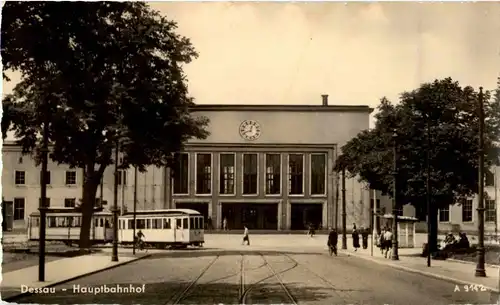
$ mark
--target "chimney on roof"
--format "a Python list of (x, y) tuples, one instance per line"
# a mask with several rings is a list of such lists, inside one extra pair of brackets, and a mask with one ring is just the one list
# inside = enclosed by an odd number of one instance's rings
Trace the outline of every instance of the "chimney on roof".
[(324, 106), (328, 106), (328, 95), (324, 94), (322, 96), (322, 105)]

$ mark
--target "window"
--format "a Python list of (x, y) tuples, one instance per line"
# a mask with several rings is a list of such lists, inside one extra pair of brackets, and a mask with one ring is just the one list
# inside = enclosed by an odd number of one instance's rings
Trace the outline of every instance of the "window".
[(473, 218), (473, 201), (468, 199), (469, 200), (463, 200), (462, 203), (462, 221), (465, 222), (471, 222)]
[(266, 154), (265, 165), (266, 163), (266, 194), (271, 195), (279, 195), (281, 192), (281, 158), (280, 154)]
[[(51, 184), (51, 175), (50, 171), (47, 171), (46, 174), (46, 184), (49, 185)], [(40, 172), (40, 182), (42, 182), (42, 172)]]
[[(49, 199), (47, 196), (46, 201), (45, 207), (50, 207), (50, 197)], [(39, 198), (39, 204), (41, 204), (42, 200), (41, 202), (41, 198)]]
[(15, 171), (15, 184), (18, 185), (24, 185), (26, 184), (25, 177), (25, 171)]
[(448, 205), (447, 207), (440, 209), (439, 210), (439, 221), (442, 222), (449, 222), (450, 220), (450, 208)]
[(171, 229), (170, 223), (170, 219), (164, 218), (163, 219), (163, 229)]
[(326, 194), (326, 154), (312, 154), (311, 157), (311, 166), (310, 164), (311, 170), (311, 195), (322, 195)]
[(220, 194), (234, 194), (235, 192), (234, 182), (235, 174), (235, 154), (220, 154), (220, 175), (219, 179), (220, 187), (220, 191), (219, 189)]
[(211, 154), (205, 153), (201, 153), (196, 155), (196, 194), (211, 194), (212, 167), (212, 160)]
[(174, 183), (173, 188), (174, 194), (188, 194), (189, 192), (189, 155), (186, 153), (181, 153), (175, 155), (176, 162), (173, 169), (173, 177)]
[(243, 194), (258, 194), (258, 154), (243, 154)]
[(196, 219), (194, 218), (190, 218), (190, 229), (196, 229), (195, 222)]
[(136, 229), (145, 229), (146, 227), (146, 220), (144, 219), (136, 219), (136, 223), (137, 225)]
[(488, 170), (486, 170), (485, 177), (485, 186), (494, 186), (495, 184), (495, 177), (494, 173), (493, 173)]
[(75, 185), (76, 183), (76, 171), (66, 171), (65, 176), (65, 184), (68, 185)]
[(190, 228), (188, 226), (188, 220), (189, 219), (185, 218), (183, 220), (183, 227), (181, 228), (186, 229)]
[(289, 176), (288, 191), (290, 195), (302, 195), (304, 192), (304, 188), (303, 181), (304, 175), (303, 171), (304, 167), (304, 154), (289, 154)]
[(486, 199), (488, 200), (485, 200), (485, 221), (488, 222), (496, 222), (496, 204), (495, 200), (490, 199)]
[(75, 208), (76, 206), (76, 198), (65, 198), (64, 201), (64, 207), (67, 208)]
[(24, 220), (25, 216), (25, 199), (23, 198), (14, 198), (14, 220)]
[(127, 172), (124, 170), (119, 170), (118, 173), (118, 185), (127, 185)]
[(159, 218), (155, 219), (152, 219), (152, 229), (162, 229), (162, 220)]

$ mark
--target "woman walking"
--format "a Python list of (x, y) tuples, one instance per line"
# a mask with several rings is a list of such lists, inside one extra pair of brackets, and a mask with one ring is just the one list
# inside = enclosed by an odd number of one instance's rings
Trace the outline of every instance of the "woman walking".
[(355, 247), (355, 251), (357, 251), (360, 247), (359, 238), (359, 234), (356, 228), (355, 224), (354, 223), (352, 234), (353, 244), (354, 249)]

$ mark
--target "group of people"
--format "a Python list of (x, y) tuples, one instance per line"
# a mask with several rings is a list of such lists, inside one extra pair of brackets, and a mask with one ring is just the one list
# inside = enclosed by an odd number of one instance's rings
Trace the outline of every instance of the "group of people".
[(385, 258), (387, 258), (391, 252), (392, 248), (392, 244), (393, 234), (390, 228), (386, 227), (382, 229), (380, 233), (378, 233), (377, 240), (377, 245), (381, 250), (381, 251)]
[(470, 243), (466, 235), (466, 233), (459, 233), (459, 236), (458, 241), (453, 234), (453, 233), (449, 232), (446, 236), (443, 242), (440, 247), (442, 251), (446, 251), (448, 252), (459, 249), (466, 249), (470, 248)]

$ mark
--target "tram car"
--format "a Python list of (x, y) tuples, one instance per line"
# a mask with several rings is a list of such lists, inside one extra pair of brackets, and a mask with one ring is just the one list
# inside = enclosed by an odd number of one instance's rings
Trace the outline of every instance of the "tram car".
[[(197, 211), (189, 209), (169, 209), (165, 210), (135, 211), (136, 223), (135, 235), (140, 229), (144, 236), (144, 241), (147, 245), (159, 248), (164, 248), (168, 246), (176, 248), (185, 248), (189, 246), (203, 246), (204, 242), (204, 219), (201, 213)], [(127, 213), (119, 217), (119, 239), (122, 244), (127, 245), (133, 244), (134, 240), (134, 213)]]
[[(80, 233), (82, 216), (81, 212), (76, 212), (72, 209), (67, 211), (61, 209), (46, 213), (46, 241), (53, 241), (62, 242), (68, 245), (78, 244), (80, 237)], [(92, 244), (103, 244), (111, 242), (113, 238), (112, 221), (112, 212), (94, 212), (92, 218), (91, 222), (90, 237)], [(38, 211), (30, 214), (28, 225), (28, 239), (31, 241), (38, 241), (40, 232), (40, 214)]]

